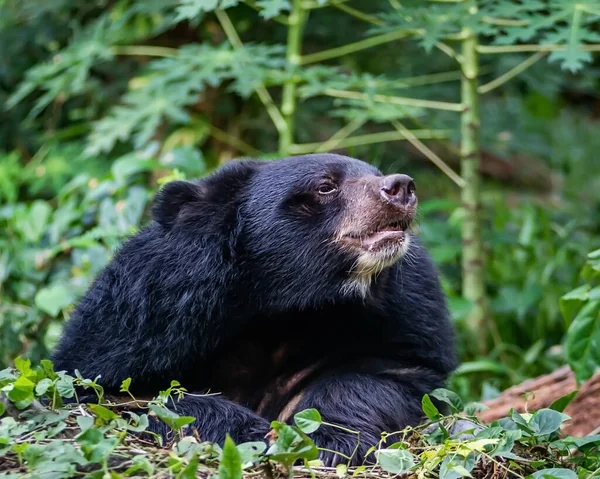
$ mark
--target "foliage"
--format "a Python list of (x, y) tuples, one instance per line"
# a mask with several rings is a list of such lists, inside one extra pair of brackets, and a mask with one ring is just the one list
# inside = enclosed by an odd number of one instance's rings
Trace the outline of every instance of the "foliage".
[[(480, 399), (523, 379), (549, 371), (570, 357), (564, 335), (571, 321), (561, 321), (558, 299), (578, 283), (578, 270), (586, 252), (598, 247), (600, 232), (590, 219), (600, 212), (597, 121), (592, 118), (599, 83), (590, 44), (598, 41), (598, 7), (591, 2), (470, 0), (461, 2), (387, 1), (299, 1), (307, 22), (301, 29), (297, 54), (291, 51), (293, 0), (136, 0), (84, 2), (9, 0), (0, 3), (0, 104), (0, 177), (0, 364), (8, 365), (20, 354), (36, 360), (47, 356), (72, 306), (121, 240), (143, 224), (148, 201), (163, 170), (179, 169), (189, 176), (199, 176), (232, 156), (278, 156), (278, 139), (289, 129), (291, 153), (335, 150), (368, 159), (386, 172), (407, 168), (418, 180), (421, 202), (421, 233), (440, 267), (459, 331), (463, 364), (452, 384), (462, 395)], [(404, 159), (398, 120), (421, 141), (451, 151), (460, 140), (458, 115), (463, 111), (458, 83), (464, 70), (460, 49), (467, 29), (479, 36), (481, 147), (507, 160), (508, 168), (528, 168), (510, 160), (516, 155), (540, 156), (564, 178), (563, 197), (532, 200), (500, 176), (502, 189), (486, 181), (483, 214), (487, 291), (494, 320), (475, 341), (466, 318), (471, 306), (465, 299), (461, 283), (461, 228), (466, 214), (456, 199), (459, 189), (417, 162)], [(490, 347), (485, 358), (471, 346), (478, 344)]]
[[(36, 477), (159, 477), (165, 474), (183, 478), (209, 474), (225, 479), (238, 479), (249, 473), (259, 473), (278, 467), (289, 469), (290, 476), (333, 472), (321, 467), (317, 448), (309, 436), (325, 423), (316, 409), (306, 410), (295, 415), (294, 424), (273, 423), (267, 441), (236, 444), (228, 435), (222, 448), (215, 444), (200, 441), (196, 434), (185, 435), (181, 427), (190, 421), (173, 412), (169, 413), (175, 436), (169, 444), (162, 445), (145, 432), (157, 410), (163, 410), (168, 397), (187, 393), (177, 382), (141, 407), (140, 413), (124, 412), (117, 404), (104, 401), (98, 382), (54, 371), (51, 361), (45, 360), (33, 368), (30, 361), (17, 358), (15, 367), (0, 371), (0, 393), (2, 397), (0, 416), (0, 451), (5, 477), (21, 477), (25, 475)], [(425, 411), (432, 422), (418, 427), (382, 434), (381, 441), (370, 450), (375, 461), (350, 469), (343, 463), (336, 468), (337, 475), (373, 478), (408, 473), (421, 477), (437, 476), (443, 479), (466, 477), (487, 477), (490, 471), (499, 469), (529, 478), (569, 478), (585, 477), (597, 470), (600, 453), (600, 435), (583, 438), (559, 437), (560, 426), (569, 418), (561, 410), (543, 409), (531, 414), (520, 414), (514, 411), (507, 417), (488, 425), (480, 424), (473, 413), (481, 407), (477, 404), (463, 404), (453, 392), (441, 389), (431, 395), (451, 408), (451, 415), (442, 415), (428, 396), (424, 396)], [(78, 405), (75, 386), (92, 389), (98, 394), (99, 404)], [(458, 433), (449, 433), (460, 419), (464, 425)], [(131, 381), (127, 380), (123, 389), (127, 392)]]
[(600, 368), (600, 249), (588, 254), (587, 261), (581, 272), (581, 276), (587, 283), (571, 291), (562, 297), (560, 305), (564, 319), (568, 326), (565, 342), (567, 359), (579, 383), (592, 377)]
[[(0, 157), (0, 169), (9, 172), (3, 194), (9, 201), (0, 206), (0, 228), (4, 233), (0, 238), (0, 287), (3, 299), (0, 308), (0, 363), (7, 364), (17, 355), (24, 354), (38, 360), (48, 355), (60, 332), (63, 319), (94, 278), (110, 259), (111, 253), (125, 237), (136, 231), (147, 219), (145, 213), (154, 191), (147, 184), (147, 174), (158, 169), (173, 173), (175, 167), (185, 172), (197, 172), (203, 168), (200, 158), (175, 149), (157, 160), (148, 153), (135, 153), (124, 156), (113, 162), (109, 171), (97, 176), (86, 172), (76, 173), (68, 163), (72, 158), (50, 154), (44, 159), (22, 167), (13, 154)], [(22, 187), (37, 198), (32, 201), (13, 201)], [(58, 180), (61, 174), (66, 183), (56, 188), (48, 180)], [(54, 169), (57, 173), (46, 177), (47, 169)], [(47, 197), (40, 197), (38, 191), (43, 191)]]

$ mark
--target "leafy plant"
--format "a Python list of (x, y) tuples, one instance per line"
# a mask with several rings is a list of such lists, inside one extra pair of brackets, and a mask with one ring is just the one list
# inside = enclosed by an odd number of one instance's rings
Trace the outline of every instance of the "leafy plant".
[(588, 254), (586, 263), (581, 272), (581, 276), (587, 283), (562, 296), (560, 305), (564, 319), (568, 326), (565, 342), (567, 360), (574, 372), (578, 382), (582, 382), (592, 377), (600, 368), (600, 349), (598, 345), (600, 341), (600, 249)]
[[(159, 446), (139, 437), (147, 430), (149, 413), (158, 406), (163, 407), (169, 391), (146, 403), (147, 414), (117, 414), (110, 402), (82, 405), (75, 403), (63, 406), (63, 399), (73, 398), (77, 378), (55, 371), (48, 360), (35, 367), (28, 361), (18, 358), (16, 367), (0, 371), (0, 418), (0, 457), (8, 474), (24, 471), (31, 476), (50, 475), (57, 477), (97, 477), (101, 474), (117, 478), (136, 476), (160, 477), (167, 474), (184, 478), (207, 473), (225, 479), (239, 479), (246, 473), (261, 474), (282, 466), (293, 477), (333, 472), (322, 467), (318, 459), (318, 450), (309, 436), (324, 423), (316, 410), (301, 411), (294, 418), (295, 425), (273, 422), (268, 445), (262, 442), (236, 444), (228, 435), (222, 447), (208, 442), (199, 442), (194, 435), (176, 438), (169, 444)], [(433, 396), (451, 406), (452, 414), (443, 416), (425, 396), (428, 414), (434, 423), (383, 434), (380, 444), (372, 448), (377, 462), (350, 468), (341, 463), (336, 472), (345, 476), (375, 478), (407, 473), (423, 477), (433, 475), (441, 478), (482, 477), (497, 469), (527, 477), (585, 477), (596, 472), (600, 453), (600, 435), (584, 438), (558, 437), (560, 426), (568, 417), (558, 410), (543, 409), (530, 414), (511, 412), (510, 416), (488, 425), (481, 424), (473, 414), (479, 405), (466, 404), (463, 408), (461, 400), (451, 391), (442, 389), (432, 392)], [(463, 428), (460, 433), (449, 432), (458, 421), (468, 421), (470, 434)], [(95, 383), (83, 378), (85, 384)]]
[[(0, 240), (0, 289), (4, 297), (0, 309), (0, 352), (0, 363), (8, 364), (13, 357), (24, 353), (38, 361), (48, 355), (56, 340), (62, 326), (61, 322), (101, 269), (110, 259), (113, 249), (124, 239), (147, 221), (146, 208), (155, 190), (147, 186), (146, 175), (160, 167), (166, 172), (173, 172), (177, 168), (197, 172), (203, 165), (199, 157), (188, 161), (166, 161), (178, 152), (163, 156), (162, 162), (147, 154), (132, 154), (121, 157), (112, 164), (109, 172), (100, 176), (71, 170), (67, 183), (47, 198), (26, 202), (9, 202), (0, 206), (0, 227), (4, 233)], [(15, 181), (10, 184), (17, 187), (22, 180), (31, 188), (35, 188), (35, 182), (29, 180), (40, 169), (44, 169), (49, 165), (44, 161), (25, 167), (13, 162), (14, 155), (8, 155)], [(7, 190), (10, 199), (15, 197)]]

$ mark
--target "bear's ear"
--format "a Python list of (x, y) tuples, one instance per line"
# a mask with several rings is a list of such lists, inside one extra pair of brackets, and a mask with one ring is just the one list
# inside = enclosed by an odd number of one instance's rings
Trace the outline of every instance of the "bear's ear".
[(266, 162), (255, 160), (233, 160), (226, 163), (210, 175), (199, 181), (193, 182), (176, 180), (168, 183), (156, 195), (152, 209), (152, 218), (165, 227), (171, 227), (177, 220), (183, 208), (189, 204), (194, 203), (199, 207), (195, 210), (201, 212), (201, 204), (221, 207), (234, 202), (239, 198), (240, 194), (256, 172)]
[(158, 192), (154, 200), (152, 208), (152, 218), (163, 226), (171, 226), (176, 220), (180, 212), (184, 205), (200, 200), (203, 196), (201, 187), (199, 184), (186, 181), (176, 180), (165, 184)]

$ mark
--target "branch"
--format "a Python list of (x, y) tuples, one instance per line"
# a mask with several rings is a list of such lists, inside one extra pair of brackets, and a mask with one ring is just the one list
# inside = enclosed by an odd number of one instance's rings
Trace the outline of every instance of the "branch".
[(332, 4), (332, 6), (361, 20), (372, 24), (383, 25), (385, 22), (373, 16), (360, 11), (343, 3), (336, 2)]
[(305, 65), (342, 56), (353, 53), (379, 45), (387, 43), (404, 38), (415, 33), (411, 31), (394, 31), (371, 37), (366, 39), (351, 43), (338, 47), (321, 51), (303, 56), (300, 61), (300, 65)]
[(366, 118), (362, 117), (358, 117), (351, 121), (346, 125), (334, 134), (326, 141), (319, 147), (315, 151), (315, 153), (330, 151), (334, 149), (345, 139), (364, 124), (366, 122)]
[(521, 73), (547, 55), (548, 52), (537, 52), (505, 73), (490, 82), (478, 87), (478, 93), (483, 94), (487, 93), (497, 87), (507, 82)]
[(225, 131), (218, 128), (213, 125), (210, 125), (210, 134), (216, 139), (233, 147), (247, 155), (255, 157), (262, 155), (262, 152), (243, 141)]
[[(337, 148), (345, 148), (392, 141), (406, 140), (406, 136), (397, 131), (382, 132), (355, 136), (338, 142), (336, 146), (330, 150)], [(412, 130), (413, 137), (424, 139), (443, 139), (449, 137), (451, 131), (445, 130), (427, 130)], [(310, 153), (323, 146), (320, 141), (315, 143), (309, 143), (290, 145), (290, 152), (293, 154), (303, 154)]]
[(366, 94), (358, 92), (333, 89), (326, 89), (324, 92), (325, 95), (333, 97), (354, 99), (366, 101), (368, 100), (372, 100), (376, 102), (398, 105), (418, 107), (460, 112), (464, 110), (464, 106), (459, 103), (455, 103), (436, 101), (418, 99), (394, 96), (381, 95), (377, 94), (370, 96)]
[[(531, 52), (545, 52), (560, 51), (568, 49), (566, 45), (558, 45), (554, 44), (550, 45), (526, 44), (521, 45), (494, 46), (490, 45), (479, 45), (477, 51), (482, 54), (514, 53)], [(580, 45), (579, 49), (582, 51), (595, 52), (600, 52), (600, 44), (595, 45)]]
[[(285, 120), (264, 85), (258, 85), (255, 90), (261, 101), (265, 107), (278, 132), (281, 133), (286, 131), (287, 125)], [(225, 11), (220, 9), (216, 9), (215, 13), (228, 39), (236, 49), (243, 48), (243, 45), (229, 17)]]
[(111, 47), (112, 53), (116, 55), (141, 56), (168, 57), (177, 57), (179, 53), (179, 50), (175, 48), (153, 46), (137, 45), (125, 45), (123, 46), (115, 46)]
[(398, 132), (402, 133), (411, 144), (433, 163), (444, 173), (461, 188), (465, 188), (465, 181), (446, 163), (423, 143), (409, 130), (397, 120), (392, 120), (391, 123)]

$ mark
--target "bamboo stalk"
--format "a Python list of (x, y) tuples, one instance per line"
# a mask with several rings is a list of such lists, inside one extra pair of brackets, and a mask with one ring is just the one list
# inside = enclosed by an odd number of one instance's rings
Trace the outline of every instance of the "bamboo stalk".
[(477, 86), (478, 82), (478, 39), (472, 30), (464, 28), (465, 38), (462, 43), (463, 69), (463, 77), (461, 83), (461, 98), (465, 108), (461, 116), (461, 177), (466, 183), (461, 192), (461, 196), (464, 213), (462, 228), (462, 295), (473, 304), (467, 320), (478, 339), (479, 352), (484, 355), (487, 351), (487, 302), (485, 284), (483, 249), (481, 235), (481, 222), (480, 218), (481, 198), (479, 169), (480, 165), (480, 148), (479, 139), (480, 121)]
[[(288, 63), (288, 68), (293, 69), (300, 65), (301, 59), (301, 48), (303, 31), (308, 15), (308, 11), (303, 8), (301, 0), (292, 0), (292, 8), (288, 20), (288, 28), (286, 58)], [(290, 147), (294, 142), (294, 128), (295, 130), (294, 118), (297, 100), (297, 85), (293, 78), (290, 77), (283, 86), (281, 112), (285, 121), (286, 127), (279, 135), (279, 150), (281, 154), (285, 155), (289, 154)]]

